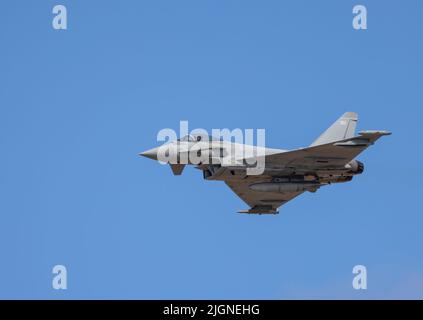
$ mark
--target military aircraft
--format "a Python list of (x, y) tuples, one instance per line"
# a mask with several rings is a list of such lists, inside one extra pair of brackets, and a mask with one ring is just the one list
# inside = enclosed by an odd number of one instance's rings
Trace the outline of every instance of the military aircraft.
[[(237, 212), (252, 214), (277, 214), (279, 207), (305, 192), (316, 192), (320, 187), (335, 183), (341, 183), (351, 181), (354, 176), (362, 173), (364, 169), (363, 163), (354, 159), (362, 152), (382, 136), (392, 134), (387, 131), (378, 131), (374, 130), (362, 131), (355, 135), (355, 130), (358, 119), (357, 112), (346, 112), (325, 131), (308, 147), (292, 150), (273, 149), (237, 143), (216, 138), (206, 135), (191, 134), (156, 148), (140, 153), (141, 156), (169, 163), (174, 175), (181, 175), (186, 164), (193, 165), (198, 169), (202, 170), (204, 179), (224, 181), (243, 201), (249, 205), (249, 209)], [(252, 167), (251, 158), (257, 162), (263, 159), (264, 166), (259, 174), (248, 174), (248, 169)], [(176, 155), (170, 160), (162, 161), (160, 155), (164, 149), (165, 156)], [(191, 159), (187, 154), (201, 155), (201, 161)], [(233, 152), (233, 150), (243, 150), (243, 152)], [(245, 150), (250, 151), (247, 157)]]

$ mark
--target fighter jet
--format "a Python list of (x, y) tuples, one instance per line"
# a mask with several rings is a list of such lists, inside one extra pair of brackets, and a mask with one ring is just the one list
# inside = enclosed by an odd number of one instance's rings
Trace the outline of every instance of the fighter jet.
[[(292, 150), (275, 149), (249, 145), (226, 141), (202, 134), (191, 134), (156, 148), (140, 153), (141, 156), (168, 163), (172, 170), (174, 175), (181, 175), (186, 164), (192, 165), (203, 172), (204, 180), (214, 180), (223, 181), (250, 207), (246, 210), (237, 211), (240, 213), (255, 214), (277, 214), (279, 207), (305, 192), (315, 192), (320, 188), (331, 184), (351, 181), (354, 176), (364, 173), (364, 164), (355, 158), (382, 136), (392, 134), (388, 131), (372, 130), (362, 131), (355, 135), (358, 116), (356, 112), (346, 112), (325, 131), (308, 147)], [(264, 164), (260, 174), (249, 174), (248, 171), (253, 167), (251, 159)], [(168, 156), (171, 154), (175, 155), (171, 160), (162, 160), (160, 154)], [(188, 157), (191, 153), (197, 157)], [(198, 161), (198, 155), (202, 160)]]

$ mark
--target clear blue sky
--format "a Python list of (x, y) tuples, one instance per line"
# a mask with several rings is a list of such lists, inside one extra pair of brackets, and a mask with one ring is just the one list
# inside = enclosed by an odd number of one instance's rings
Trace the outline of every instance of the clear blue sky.
[[(423, 298), (422, 130), (423, 8), (422, 1), (234, 1), (230, 0), (126, 1), (7, 1), (0, 3), (0, 298)], [(358, 158), (366, 164), (365, 173), (349, 183), (326, 187), (313, 194), (305, 194), (281, 208), (279, 216), (250, 216), (234, 213), (247, 206), (221, 182), (202, 181), (201, 172), (190, 168), (181, 177), (173, 177), (170, 169), (136, 154), (156, 145), (156, 133), (163, 128), (178, 128), (179, 120), (189, 120), (191, 128), (265, 128), (268, 147), (295, 148), (309, 145), (326, 127), (345, 111), (359, 112), (359, 129), (385, 129), (393, 132)], [(352, 6), (365, 3), (368, 10), (368, 31), (352, 30)], [(68, 271), (68, 291), (54, 291), (51, 285), (53, 265), (64, 264)], [(68, 10), (68, 31), (56, 31), (51, 27), (53, 5), (64, 4)], [(368, 291), (352, 290), (352, 267), (362, 263), (368, 268)]]

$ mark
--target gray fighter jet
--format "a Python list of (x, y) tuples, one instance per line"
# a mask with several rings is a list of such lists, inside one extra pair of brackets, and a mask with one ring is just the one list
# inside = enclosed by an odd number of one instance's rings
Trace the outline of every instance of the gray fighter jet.
[[(175, 176), (180, 175), (186, 165), (193, 165), (202, 171), (205, 180), (222, 180), (251, 208), (238, 212), (252, 214), (277, 214), (280, 206), (307, 191), (316, 192), (320, 187), (334, 183), (339, 183), (351, 181), (354, 175), (361, 174), (364, 169), (364, 164), (354, 158), (382, 136), (392, 134), (387, 131), (362, 131), (355, 135), (355, 129), (358, 119), (357, 113), (352, 112), (346, 112), (335, 122), (315, 141), (308, 147), (289, 151), (285, 150), (260, 147), (226, 141), (205, 135), (198, 135), (192, 134), (153, 149), (140, 153), (140, 155), (169, 164)], [(261, 169), (260, 174), (249, 174), (248, 170), (254, 167), (251, 160), (264, 164)]]

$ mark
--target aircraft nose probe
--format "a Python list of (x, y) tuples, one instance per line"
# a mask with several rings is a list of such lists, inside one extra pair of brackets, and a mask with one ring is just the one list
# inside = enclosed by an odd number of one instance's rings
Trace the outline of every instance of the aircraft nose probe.
[(154, 149), (150, 149), (139, 154), (139, 155), (149, 158), (153, 160), (157, 160), (157, 148), (152, 148)]

